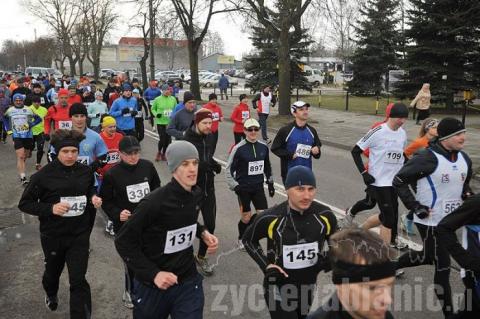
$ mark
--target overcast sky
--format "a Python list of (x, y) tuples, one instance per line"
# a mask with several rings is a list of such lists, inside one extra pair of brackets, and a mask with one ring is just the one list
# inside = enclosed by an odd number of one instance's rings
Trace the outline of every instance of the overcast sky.
[[(49, 31), (44, 22), (42, 22), (35, 18), (21, 6), (21, 0), (0, 0), (5, 11), (0, 22), (0, 43), (7, 39), (24, 40), (34, 40), (34, 29), (36, 29), (37, 37), (48, 35)], [(235, 24), (230, 17), (220, 15), (212, 18), (210, 30), (218, 32), (223, 39), (225, 46), (225, 54), (234, 55), (237, 59), (241, 58), (242, 53), (250, 51), (252, 46), (247, 34), (241, 31), (240, 26)], [(112, 32), (111, 39), (113, 43), (118, 43), (119, 38), (123, 36), (140, 36), (132, 32), (127, 33), (128, 30), (120, 25)], [(126, 5), (119, 5), (118, 12), (126, 19), (130, 18), (132, 10)]]

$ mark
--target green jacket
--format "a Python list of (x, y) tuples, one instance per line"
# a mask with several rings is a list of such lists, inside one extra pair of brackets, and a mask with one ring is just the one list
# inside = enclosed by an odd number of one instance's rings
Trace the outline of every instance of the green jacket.
[[(164, 125), (168, 125), (170, 122), (170, 115), (175, 107), (177, 103), (176, 99), (172, 96), (168, 96), (160, 95), (154, 99), (151, 107), (151, 111), (154, 117), (155, 124)], [(159, 113), (162, 117), (156, 117)]]

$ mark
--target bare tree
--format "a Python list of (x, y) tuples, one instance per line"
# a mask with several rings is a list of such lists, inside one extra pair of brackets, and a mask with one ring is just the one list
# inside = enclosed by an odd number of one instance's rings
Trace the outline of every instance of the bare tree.
[(79, 7), (76, 4), (77, 0), (25, 0), (24, 4), (28, 11), (51, 27), (55, 37), (61, 45), (64, 56), (68, 59), (71, 76), (76, 74), (75, 66), (77, 61), (72, 46), (72, 41), (71, 37), (73, 29), (79, 19), (80, 13)]
[[(301, 23), (302, 17), (313, 0), (278, 0), (274, 1), (274, 5), (267, 7), (264, 0), (245, 0), (255, 15), (258, 21), (266, 28), (277, 38), (279, 43), (278, 58), (279, 88), (279, 114), (286, 115), (290, 113), (291, 83), (290, 50), (290, 32), (296, 32), (300, 33), (302, 29)], [(276, 8), (278, 11), (274, 11), (270, 8)]]
[[(171, 0), (176, 12), (188, 42), (189, 61), (191, 74), (191, 91), (197, 99), (200, 99), (200, 90), (198, 72), (198, 64), (199, 52), (203, 41), (209, 28), (212, 16), (222, 13), (231, 12), (239, 9), (236, 7), (226, 7), (218, 8), (221, 0), (207, 0), (203, 1), (191, 0)], [(205, 20), (203, 23), (199, 22)]]
[(208, 31), (203, 42), (203, 55), (206, 56), (216, 53), (223, 53), (224, 51), (224, 42), (221, 36), (218, 32), (214, 31)]
[(92, 63), (95, 81), (99, 79), (100, 71), (100, 58), (102, 49), (104, 45), (107, 34), (111, 31), (114, 26), (116, 21), (119, 16), (114, 10), (115, 3), (113, 1), (105, 0), (83, 0), (80, 4), (84, 22), (85, 30), (85, 36), (84, 48), (86, 48), (86, 57)]

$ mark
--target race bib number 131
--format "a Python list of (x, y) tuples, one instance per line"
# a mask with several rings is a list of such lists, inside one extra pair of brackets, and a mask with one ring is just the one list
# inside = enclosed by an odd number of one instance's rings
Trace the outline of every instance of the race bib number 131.
[(196, 234), (197, 224), (192, 225), (188, 226), (169, 231), (167, 233), (164, 252), (165, 254), (169, 254), (184, 250), (192, 246), (194, 239)]

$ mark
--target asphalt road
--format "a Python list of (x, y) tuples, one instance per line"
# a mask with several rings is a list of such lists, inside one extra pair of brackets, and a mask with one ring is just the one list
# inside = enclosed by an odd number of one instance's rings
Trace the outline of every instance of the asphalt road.
[[(38, 223), (34, 217), (14, 211), (22, 190), (16, 174), (13, 146), (0, 144), (0, 286), (0, 307), (3, 318), (68, 318), (68, 279), (66, 269), (61, 280), (59, 295), (60, 303), (58, 310), (53, 313), (46, 310), (43, 302), (44, 294), (41, 284), (41, 277), (43, 269), (43, 256), (39, 240)], [(261, 289), (262, 277), (261, 272), (247, 254), (236, 249), (237, 227), (239, 216), (236, 196), (228, 189), (223, 172), (216, 179), (217, 209), (217, 226), (216, 233), (220, 241), (219, 252), (209, 260), (216, 265), (214, 276), (204, 279), (205, 298), (204, 318), (268, 318)], [(115, 319), (120, 318), (131, 318), (131, 311), (122, 306), (123, 280), (123, 266), (114, 248), (112, 238), (104, 234), (105, 217), (99, 212), (91, 239), (91, 253), (87, 278), (92, 288), (93, 318)], [(317, 178), (317, 199), (328, 204), (338, 213), (364, 196), (362, 180), (355, 168), (349, 152), (331, 147), (323, 147), (321, 160), (314, 161), (314, 171)], [(396, 318), (443, 318), (441, 310), (433, 292), (433, 266), (422, 266), (406, 270), (406, 275), (397, 281), (394, 292), (394, 303), (392, 309)], [(215, 156), (221, 161), (226, 161), (228, 150), (233, 142), (232, 124), (227, 122), (220, 125), (220, 138)], [(313, 308), (323, 303), (333, 291), (329, 274), (321, 273), (318, 278), (318, 289)], [(148, 133), (142, 144), (142, 156), (153, 161), (156, 151), (156, 133)], [(451, 276), (452, 288), (457, 301), (464, 291), (458, 271), (452, 269)], [(171, 177), (167, 170), (165, 162), (155, 163), (163, 184), (169, 181)], [(281, 182), (278, 158), (271, 153), (276, 182)], [(287, 199), (279, 186), (277, 193), (269, 204), (279, 203)], [(366, 219), (368, 212), (358, 217), (359, 222)], [(32, 174), (34, 161), (30, 160), (28, 166)], [(418, 242), (418, 235), (409, 239)]]

